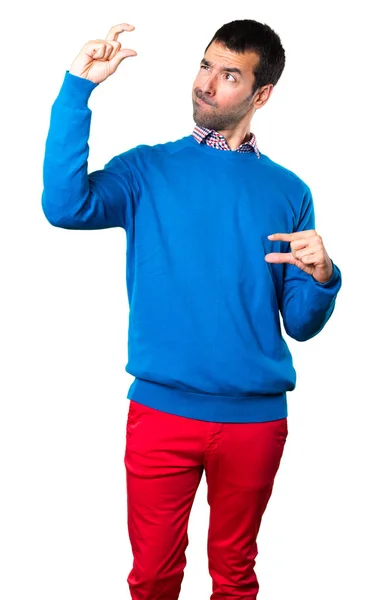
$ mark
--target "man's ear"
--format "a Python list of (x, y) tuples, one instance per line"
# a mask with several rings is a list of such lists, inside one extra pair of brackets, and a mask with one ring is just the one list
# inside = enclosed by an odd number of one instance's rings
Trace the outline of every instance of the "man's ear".
[(269, 84), (267, 85), (262, 87), (258, 92), (254, 103), (255, 107), (255, 109), (258, 109), (262, 107), (267, 102), (273, 91), (273, 84)]

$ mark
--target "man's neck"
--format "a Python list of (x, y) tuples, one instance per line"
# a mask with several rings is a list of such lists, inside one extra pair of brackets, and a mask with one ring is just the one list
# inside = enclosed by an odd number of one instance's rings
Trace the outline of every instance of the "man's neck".
[(250, 131), (244, 133), (236, 132), (230, 132), (225, 130), (217, 132), (222, 134), (226, 140), (228, 145), (231, 150), (235, 150), (242, 144), (247, 142), (251, 139), (252, 135)]

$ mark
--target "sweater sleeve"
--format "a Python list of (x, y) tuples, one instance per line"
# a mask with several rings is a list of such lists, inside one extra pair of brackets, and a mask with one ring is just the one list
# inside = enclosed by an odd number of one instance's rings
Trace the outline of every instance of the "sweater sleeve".
[[(282, 297), (279, 305), (285, 330), (289, 336), (298, 341), (305, 341), (315, 336), (323, 329), (333, 312), (337, 295), (342, 285), (341, 271), (333, 261), (333, 272), (331, 278), (325, 283), (317, 282), (310, 274), (306, 273), (293, 264), (284, 263), (284, 279)], [(315, 215), (312, 195), (308, 186), (303, 199), (298, 225), (294, 231), (300, 231), (315, 229)]]
[(41, 200), (43, 212), (50, 224), (67, 229), (80, 229), (85, 230), (118, 227), (127, 228), (132, 217), (135, 200), (139, 192), (137, 179), (128, 161), (119, 156), (112, 158), (103, 169), (88, 174), (89, 139), (91, 119), (91, 111), (87, 105), (90, 94), (98, 84), (72, 74), (66, 71), (62, 86), (51, 110), (51, 116), (45, 151), (43, 166), (43, 191)]

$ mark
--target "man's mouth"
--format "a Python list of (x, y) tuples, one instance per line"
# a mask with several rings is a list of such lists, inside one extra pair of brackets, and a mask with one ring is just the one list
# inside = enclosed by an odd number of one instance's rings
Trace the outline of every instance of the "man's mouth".
[(196, 97), (196, 101), (200, 104), (205, 104), (210, 105), (208, 104), (210, 103), (206, 102), (202, 99), (197, 96)]

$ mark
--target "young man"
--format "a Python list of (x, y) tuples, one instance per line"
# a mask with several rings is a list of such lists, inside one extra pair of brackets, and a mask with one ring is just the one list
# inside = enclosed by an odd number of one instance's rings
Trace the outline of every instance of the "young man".
[(194, 498), (204, 470), (207, 479), (210, 522), (208, 537), (209, 572), (213, 580), (213, 599), (255, 599), (260, 587), (254, 571), (259, 526), (269, 500), (287, 436), (287, 392), (295, 389), (296, 375), (289, 350), (282, 336), (279, 312), (288, 335), (303, 342), (320, 332), (332, 314), (342, 275), (330, 258), (316, 229), (311, 190), (299, 177), (260, 152), (250, 126), (255, 111), (265, 105), (284, 68), (285, 54), (278, 36), (270, 27), (249, 19), (226, 24), (218, 30), (207, 47), (192, 89), (194, 131), (178, 140), (153, 146), (140, 145), (114, 157), (103, 169), (87, 174), (88, 139), (92, 114), (86, 103), (93, 89), (113, 73), (124, 58), (137, 55), (135, 51), (121, 48), (119, 33), (135, 29), (131, 24), (113, 26), (105, 40), (90, 40), (74, 60), (53, 106), (44, 162), (42, 208), (51, 225), (69, 229), (125, 228), (127, 236), (127, 285), (130, 309), (128, 372), (135, 377), (126, 396), (130, 399), (125, 458), (127, 479), (128, 527), (134, 560), (128, 582), (133, 600), (177, 600), (184, 574), (188, 521)]

